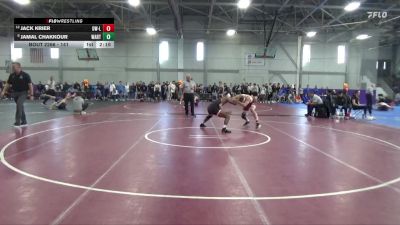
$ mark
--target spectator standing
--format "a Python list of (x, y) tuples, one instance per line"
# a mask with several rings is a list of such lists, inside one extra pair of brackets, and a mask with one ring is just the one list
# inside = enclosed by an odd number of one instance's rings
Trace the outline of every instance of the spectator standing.
[(160, 101), (161, 91), (161, 86), (159, 82), (157, 82), (154, 86), (154, 97), (155, 101), (159, 102)]

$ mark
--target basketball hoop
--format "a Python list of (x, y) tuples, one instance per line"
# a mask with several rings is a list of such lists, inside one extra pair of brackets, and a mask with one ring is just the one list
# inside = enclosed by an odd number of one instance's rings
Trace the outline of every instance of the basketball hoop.
[(274, 59), (276, 54), (277, 49), (274, 47), (267, 47), (269, 48), (265, 48), (263, 53), (255, 54), (255, 58), (273, 59)]

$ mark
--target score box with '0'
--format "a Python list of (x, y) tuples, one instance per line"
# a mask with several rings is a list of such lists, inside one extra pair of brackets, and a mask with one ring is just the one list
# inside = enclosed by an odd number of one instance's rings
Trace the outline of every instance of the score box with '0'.
[(103, 32), (114, 32), (114, 24), (103, 24)]
[(109, 33), (103, 32), (102, 39), (104, 41), (114, 41), (115, 39), (115, 33), (111, 32), (113, 33)]

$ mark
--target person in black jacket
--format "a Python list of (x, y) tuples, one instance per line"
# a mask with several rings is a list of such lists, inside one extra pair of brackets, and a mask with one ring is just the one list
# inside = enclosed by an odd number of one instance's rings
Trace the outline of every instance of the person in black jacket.
[(333, 90), (328, 89), (327, 92), (326, 101), (326, 105), (328, 109), (329, 117), (332, 118), (335, 116), (336, 112), (336, 107), (337, 109), (336, 102), (337, 97), (335, 91)]
[(341, 114), (344, 110), (344, 117), (345, 119), (349, 119), (348, 112), (350, 108), (350, 102), (349, 102), (347, 97), (345, 93), (341, 91), (340, 90), (337, 94), (336, 101), (336, 105), (339, 110), (340, 108), (340, 112)]
[(135, 99), (136, 91), (136, 85), (135, 83), (131, 83), (129, 87), (129, 91), (130, 97), (131, 99)]
[(161, 86), (161, 96), (163, 101), (165, 101), (167, 96), (167, 86), (165, 82), (163, 82)]
[(142, 97), (141, 101), (146, 101), (147, 99), (147, 87), (144, 81), (141, 86), (141, 89), (140, 89), (142, 93)]

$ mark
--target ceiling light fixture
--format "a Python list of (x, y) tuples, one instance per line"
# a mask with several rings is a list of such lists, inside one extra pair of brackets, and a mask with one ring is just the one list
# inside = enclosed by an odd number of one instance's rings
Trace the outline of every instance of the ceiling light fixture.
[(21, 5), (26, 5), (30, 4), (30, 0), (14, 0), (15, 2)]
[(310, 31), (306, 33), (306, 36), (311, 38), (312, 37), (313, 37), (318, 33), (315, 31)]
[(237, 2), (238, 8), (243, 9), (244, 9), (248, 8), (250, 4), (250, 0), (239, 0), (238, 4)]
[(352, 1), (354, 2), (351, 2), (345, 6), (344, 10), (350, 12), (355, 10), (359, 8), (361, 4), (361, 3), (357, 1)]
[(147, 26), (146, 31), (149, 35), (154, 35), (158, 32), (152, 27), (148, 27)]
[(128, 0), (128, 2), (131, 6), (136, 7), (140, 5), (140, 0)]
[(230, 30), (227, 30), (226, 34), (229, 36), (234, 36), (236, 34), (236, 30), (232, 29), (228, 29)]
[(367, 34), (361, 34), (357, 36), (356, 39), (360, 40), (364, 40), (369, 38), (372, 37)]

